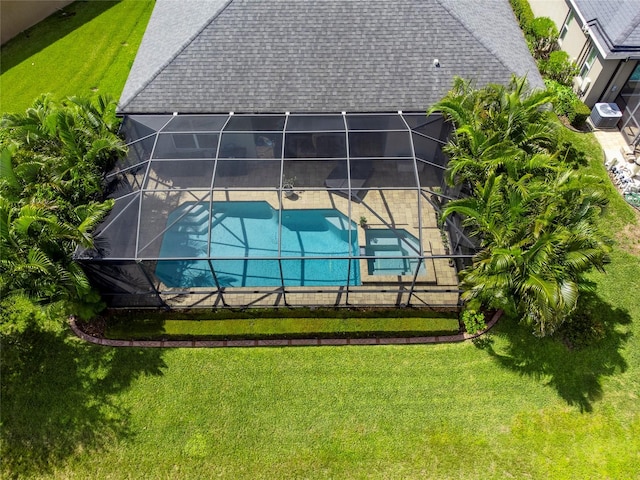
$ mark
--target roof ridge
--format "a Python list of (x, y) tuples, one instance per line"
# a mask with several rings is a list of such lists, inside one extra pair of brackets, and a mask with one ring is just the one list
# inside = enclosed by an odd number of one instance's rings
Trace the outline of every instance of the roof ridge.
[(223, 13), (234, 0), (226, 0), (226, 3), (213, 14), (210, 19), (203, 23), (201, 27), (194, 32), (186, 41), (182, 43), (170, 57), (157, 68), (155, 72), (151, 75), (132, 93), (124, 104), (119, 105), (118, 109), (122, 111), (142, 92), (148, 87), (150, 83), (172, 63), (205, 29)]
[[(466, 22), (447, 5), (441, 0), (434, 0), (439, 4), (466, 30), (477, 40), (479, 44), (495, 57), (503, 67), (510, 71), (511, 71), (510, 65), (507, 65), (502, 57), (482, 39), (478, 37), (475, 30), (470, 27)], [(515, 20), (515, 14), (514, 17)]]

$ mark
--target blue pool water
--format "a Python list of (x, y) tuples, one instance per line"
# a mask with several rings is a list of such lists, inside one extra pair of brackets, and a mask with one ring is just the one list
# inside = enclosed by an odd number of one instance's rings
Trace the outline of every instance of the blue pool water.
[[(418, 265), (420, 251), (419, 240), (404, 229), (366, 229), (366, 256), (376, 257), (368, 259), (368, 271), (369, 275), (413, 275)], [(420, 274), (424, 273), (424, 261), (420, 266)], [(416, 258), (397, 258), (395, 257), (414, 257)]]
[[(210, 248), (211, 265), (221, 286), (278, 286), (282, 285), (278, 252), (278, 213), (266, 202), (215, 202), (212, 215), (208, 203), (183, 205), (169, 215), (168, 224), (172, 227), (165, 233), (160, 252), (160, 258), (185, 257), (206, 258), (208, 245), (208, 224), (212, 225)], [(349, 219), (336, 210), (328, 209), (302, 210), (283, 210), (282, 215), (282, 257), (306, 257), (302, 259), (282, 260), (282, 272), (285, 286), (327, 286), (346, 285), (348, 275), (350, 285), (361, 285), (358, 260), (352, 260), (350, 272), (348, 254), (356, 255), (358, 251), (357, 230), (351, 221), (351, 252), (349, 246)], [(159, 260), (156, 267), (156, 275), (169, 287), (212, 287), (216, 285), (207, 260)], [(332, 255), (333, 259), (318, 259), (313, 257)], [(236, 259), (232, 257), (250, 257), (250, 259)]]

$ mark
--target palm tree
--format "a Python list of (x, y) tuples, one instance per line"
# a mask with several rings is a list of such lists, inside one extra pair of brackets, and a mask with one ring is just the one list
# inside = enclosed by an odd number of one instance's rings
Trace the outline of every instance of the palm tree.
[(527, 155), (553, 153), (557, 143), (557, 128), (547, 110), (553, 95), (545, 90), (531, 92), (527, 90), (526, 78), (513, 77), (509, 85), (489, 85), (482, 89), (475, 89), (471, 82), (456, 78), (452, 89), (446, 97), (431, 108), (428, 113), (440, 112), (456, 126), (447, 146), (443, 149), (450, 159), (446, 178), (449, 183), (456, 184), (483, 179), (495, 168), (512, 160), (522, 161)]
[(21, 206), (12, 205), (8, 199), (1, 197), (0, 202), (0, 249), (4, 252), (0, 261), (0, 290), (2, 296), (20, 290), (34, 299), (50, 301), (62, 298), (81, 298), (90, 291), (89, 282), (80, 267), (71, 259), (71, 255), (78, 245), (90, 249), (94, 244), (90, 233), (112, 207), (113, 201), (83, 205), (75, 208), (76, 223), (72, 224), (61, 220), (55, 215), (56, 206), (42, 203), (32, 203)]
[(583, 274), (592, 268), (603, 269), (607, 259), (607, 242), (597, 228), (595, 220), (606, 203), (603, 189), (596, 183), (572, 170), (558, 170), (551, 178), (532, 175), (523, 176), (516, 182), (506, 174), (490, 175), (485, 182), (476, 184), (473, 196), (449, 202), (443, 212), (443, 220), (455, 213), (463, 215), (465, 226), (469, 227), (472, 235), (481, 237), (480, 250), (474, 258), (473, 265), (461, 273), (462, 298), (466, 301), (474, 301), (515, 312), (541, 335), (551, 334), (576, 308), (579, 292), (587, 286)]
[(32, 192), (42, 198), (62, 197), (66, 202), (75, 205), (99, 199), (102, 195), (106, 175), (117, 159), (126, 153), (125, 143), (115, 134), (119, 121), (115, 115), (115, 102), (107, 97), (100, 96), (94, 101), (76, 97), (71, 97), (66, 105), (58, 105), (47, 95), (43, 95), (23, 114), (6, 114), (2, 120), (2, 126), (9, 132), (9, 136), (20, 149), (14, 154), (17, 159), (15, 170), (26, 169), (24, 173), (36, 181), (24, 182)]
[(94, 101), (72, 97), (67, 104), (58, 104), (46, 95), (41, 97), (23, 114), (5, 115), (2, 120), (3, 132), (0, 156), (0, 249), (2, 256), (0, 263), (0, 295), (4, 296), (20, 291), (40, 301), (49, 302), (62, 298), (80, 300), (90, 292), (90, 285), (80, 266), (71, 259), (76, 247), (93, 247), (92, 231), (113, 205), (112, 200), (102, 202), (104, 178), (116, 158), (126, 152), (123, 143), (115, 134), (118, 123), (115, 113), (115, 102), (101, 96)]

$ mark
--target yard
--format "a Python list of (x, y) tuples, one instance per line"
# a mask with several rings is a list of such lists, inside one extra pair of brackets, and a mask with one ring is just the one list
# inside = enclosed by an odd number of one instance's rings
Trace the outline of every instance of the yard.
[(76, 95), (109, 94), (118, 99), (124, 85), (153, 7), (153, 2), (147, 1), (130, 0), (124, 1), (75, 2), (37, 25), (20, 34), (2, 47), (2, 60), (0, 80), (1, 99), (0, 110), (4, 112), (23, 112), (39, 94), (50, 92), (59, 98)]
[[(572, 350), (555, 338), (539, 339), (510, 319), (504, 319), (477, 343), (407, 346), (223, 349), (115, 349), (86, 344), (72, 336), (62, 321), (26, 334), (20, 351), (7, 352), (16, 370), (2, 372), (2, 474), (8, 478), (355, 478), (454, 478), (477, 479), (528, 478), (636, 478), (640, 455), (640, 306), (635, 285), (640, 277), (640, 234), (637, 216), (611, 188), (611, 207), (604, 221), (617, 242), (606, 274), (591, 274), (597, 288), (592, 300), (603, 321), (604, 338), (592, 346)], [(127, 1), (95, 7), (103, 2), (79, 3), (73, 19), (86, 18), (65, 36), (51, 37), (48, 43), (27, 49), (31, 42), (3, 47), (2, 111), (22, 110), (39, 94), (49, 90), (60, 96), (87, 93), (94, 87), (118, 96), (134, 54), (129, 47), (140, 39), (152, 2)], [(567, 133), (568, 138), (587, 154), (590, 170), (606, 179), (601, 153), (592, 135)], [(73, 45), (102, 44), (113, 54), (97, 55), (63, 70), (56, 58), (71, 57), (69, 39)], [(8, 60), (12, 47), (23, 52), (18, 60)], [(50, 62), (34, 77), (31, 69), (45, 61)], [(125, 57), (115, 53), (124, 42), (129, 43)], [(96, 75), (75, 75), (79, 67)], [(32, 29), (31, 39), (41, 39), (38, 29)], [(84, 17), (83, 9), (101, 9)], [(41, 78), (42, 83), (26, 82), (25, 78)]]

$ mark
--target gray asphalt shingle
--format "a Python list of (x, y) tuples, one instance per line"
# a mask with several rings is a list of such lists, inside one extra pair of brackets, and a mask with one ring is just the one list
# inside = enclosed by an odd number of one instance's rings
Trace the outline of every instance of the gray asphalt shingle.
[(620, 54), (622, 59), (630, 54), (640, 55), (640, 0), (574, 0), (576, 6), (589, 25), (593, 27), (592, 32), (597, 35), (602, 44), (613, 54)]
[[(305, 112), (425, 110), (447, 92), (455, 75), (473, 79), (480, 85), (492, 82), (507, 82), (512, 74), (528, 74), (532, 85), (539, 87), (542, 83), (507, 0), (327, 0), (232, 0), (207, 9), (201, 2), (186, 2), (199, 8), (200, 22), (183, 22), (179, 28), (181, 41), (175, 40), (171, 46), (160, 45), (165, 37), (172, 35), (171, 11), (159, 0), (142, 45), (121, 101), (121, 113), (180, 112)], [(142, 61), (153, 48), (154, 61)], [(440, 69), (432, 65), (434, 57), (440, 61)]]

